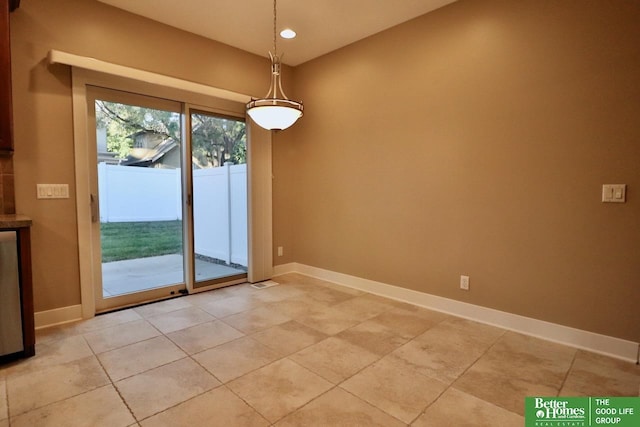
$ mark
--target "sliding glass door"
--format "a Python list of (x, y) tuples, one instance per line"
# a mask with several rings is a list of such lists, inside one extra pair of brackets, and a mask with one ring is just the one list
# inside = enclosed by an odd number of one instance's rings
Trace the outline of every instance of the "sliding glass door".
[(195, 288), (222, 285), (245, 280), (247, 268), (247, 221), (246, 136), (244, 120), (218, 116), (206, 111), (190, 112), (188, 106), (178, 102), (99, 88), (90, 87), (88, 91), (89, 120), (95, 140), (93, 156), (96, 165), (91, 187), (96, 312), (168, 297)]
[(194, 261), (195, 280), (194, 287), (198, 288), (228, 281), (246, 278), (248, 262), (247, 231), (247, 175), (246, 152), (246, 126), (244, 120), (216, 115), (203, 111), (191, 111), (190, 113), (193, 208)]

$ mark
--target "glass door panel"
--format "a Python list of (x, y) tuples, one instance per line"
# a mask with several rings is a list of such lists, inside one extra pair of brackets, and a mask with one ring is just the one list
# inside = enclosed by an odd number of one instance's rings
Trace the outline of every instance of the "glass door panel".
[(244, 120), (219, 116), (206, 112), (198, 111), (190, 113), (191, 125), (191, 150), (193, 197), (193, 219), (195, 288), (246, 278), (248, 261), (247, 214), (246, 126)]
[(183, 254), (181, 113), (179, 104), (168, 101), (169, 109), (157, 100), (125, 94), (113, 97), (98, 94), (94, 100), (97, 161), (97, 195), (93, 195), (99, 207), (99, 217), (93, 218), (94, 222), (99, 222), (101, 281), (100, 294), (96, 299), (98, 309), (121, 306), (174, 294), (185, 287)]

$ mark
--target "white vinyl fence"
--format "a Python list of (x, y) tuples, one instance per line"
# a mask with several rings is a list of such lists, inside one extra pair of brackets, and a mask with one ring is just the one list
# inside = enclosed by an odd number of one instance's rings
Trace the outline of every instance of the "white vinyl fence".
[[(247, 266), (247, 191), (246, 164), (241, 165), (227, 165), (217, 168), (194, 170), (193, 177), (193, 193), (195, 250), (196, 254), (221, 260), (226, 262)], [(98, 168), (100, 214), (100, 222), (142, 222), (182, 220), (182, 212), (181, 169), (161, 169), (113, 165), (99, 163)]]

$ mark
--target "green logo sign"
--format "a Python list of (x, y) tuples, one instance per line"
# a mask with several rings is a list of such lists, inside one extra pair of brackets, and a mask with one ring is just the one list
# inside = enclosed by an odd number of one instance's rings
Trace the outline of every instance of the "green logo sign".
[(525, 427), (582, 427), (601, 426), (634, 427), (640, 426), (640, 397), (526, 397), (525, 402)]

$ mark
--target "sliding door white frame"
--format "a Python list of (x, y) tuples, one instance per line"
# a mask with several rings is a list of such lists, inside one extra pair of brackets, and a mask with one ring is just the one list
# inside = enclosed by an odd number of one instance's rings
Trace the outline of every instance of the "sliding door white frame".
[[(220, 113), (235, 116), (244, 115), (244, 105), (237, 101), (250, 98), (244, 95), (213, 88), (213, 93), (224, 95), (228, 93), (234, 95), (223, 99), (188, 91), (175, 82), (182, 82), (190, 89), (189, 82), (145, 72), (145, 81), (136, 80), (134, 76), (122, 77), (82, 68), (81, 64), (72, 64), (72, 87), (74, 134), (74, 147), (76, 186), (76, 203), (82, 312), (83, 318), (92, 318), (96, 312), (94, 283), (93, 250), (94, 245), (91, 229), (91, 191), (88, 178), (91, 166), (89, 162), (89, 146), (87, 108), (87, 85), (90, 85), (180, 101), (184, 103), (211, 109)], [(271, 278), (273, 270), (272, 259), (272, 196), (271, 132), (260, 129), (247, 118), (248, 208), (249, 261), (248, 272), (248, 280), (253, 283)], [(159, 76), (157, 80), (160, 84), (149, 83), (151, 75)], [(119, 72), (133, 70), (126, 67), (116, 66)], [(194, 291), (193, 283), (186, 283), (190, 292)], [(200, 288), (196, 291), (204, 291), (210, 288)], [(105, 66), (104, 72), (112, 71)]]
[(249, 261), (248, 280), (252, 283), (263, 281), (271, 278), (273, 274), (272, 215), (272, 132), (263, 129), (247, 118), (248, 185), (249, 227), (248, 233)]

